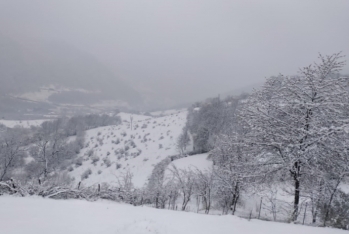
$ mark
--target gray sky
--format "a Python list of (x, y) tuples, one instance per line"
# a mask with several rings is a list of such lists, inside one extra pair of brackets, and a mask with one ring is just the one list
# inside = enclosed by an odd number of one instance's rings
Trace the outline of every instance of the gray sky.
[[(318, 52), (329, 54), (340, 51), (349, 57), (349, 0), (289, 0), (228, 1), (218, 0), (118, 0), (75, 1), (1, 0), (0, 5), (0, 32), (18, 40), (25, 40), (29, 38), (64, 41), (95, 56), (120, 77), (144, 92), (152, 92), (155, 96), (180, 102), (200, 99), (252, 84), (262, 82), (264, 78), (278, 73), (293, 74), (301, 67), (313, 62), (317, 57)], [(344, 72), (349, 73), (348, 64)]]

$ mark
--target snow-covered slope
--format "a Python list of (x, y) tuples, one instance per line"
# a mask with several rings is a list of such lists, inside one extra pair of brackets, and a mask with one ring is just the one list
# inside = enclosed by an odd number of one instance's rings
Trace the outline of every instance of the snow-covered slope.
[(250, 221), (229, 215), (224, 216), (208, 215), (157, 209), (145, 207), (136, 207), (129, 205), (104, 201), (90, 202), (79, 200), (53, 200), (38, 198), (0, 197), (0, 207), (1, 233), (12, 234), (62, 234), (60, 233), (83, 234), (144, 234), (148, 233), (159, 234), (210, 234), (214, 233), (219, 234), (233, 233), (240, 234), (296, 234), (343, 234), (348, 232), (339, 229), (323, 228), (319, 228), (299, 225), (253, 220)]
[[(169, 164), (167, 168), (170, 169), (174, 166), (179, 169), (189, 170), (199, 170), (203, 171), (211, 169), (213, 165), (212, 161), (207, 159), (208, 155), (207, 153), (203, 153), (205, 154), (200, 154), (186, 157), (176, 160), (175, 160)], [(170, 178), (171, 178), (171, 171), (166, 169), (165, 173), (165, 177)]]
[(173, 165), (177, 167), (179, 169), (196, 169), (204, 171), (204, 170), (209, 169), (213, 166), (213, 162), (212, 161), (207, 159), (208, 155), (206, 152), (205, 154), (201, 154), (190, 156), (173, 161), (169, 166)]
[[(87, 146), (80, 152), (79, 156), (82, 160), (82, 164), (79, 162), (68, 169), (70, 175), (75, 178), (75, 182), (82, 181), (86, 185), (105, 182), (112, 183), (116, 183), (118, 178), (129, 170), (134, 175), (133, 180), (135, 186), (139, 187), (145, 184), (155, 165), (167, 156), (178, 154), (176, 147), (176, 141), (186, 122), (187, 111), (178, 111), (165, 117), (155, 117), (122, 113), (118, 114), (122, 119), (122, 124), (117, 126), (110, 126), (93, 129), (86, 132), (86, 142)], [(83, 173), (91, 169), (91, 174), (86, 178), (82, 180)]]
[(9, 128), (12, 128), (18, 126), (18, 127), (29, 128), (32, 126), (38, 126), (42, 124), (44, 122), (50, 120), (48, 119), (41, 119), (39, 120), (0, 120), (0, 124), (2, 124)]

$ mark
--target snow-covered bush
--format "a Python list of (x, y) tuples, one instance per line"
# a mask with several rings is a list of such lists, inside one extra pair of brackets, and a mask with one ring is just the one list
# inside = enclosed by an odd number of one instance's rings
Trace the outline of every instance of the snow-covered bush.
[(321, 205), (320, 210), (320, 214), (322, 222), (327, 226), (343, 229), (348, 230), (349, 228), (349, 194), (347, 194), (341, 191), (338, 191), (333, 198), (333, 200), (330, 205), (326, 204)]
[(80, 157), (76, 159), (75, 162), (75, 166), (78, 167), (82, 165), (83, 163), (83, 158)]
[(82, 181), (83, 180), (88, 178), (90, 174), (91, 175), (92, 174), (92, 170), (90, 169), (88, 169), (84, 172), (83, 173), (81, 176)]
[(94, 154), (94, 150), (93, 149), (89, 149), (91, 150), (87, 151), (87, 156), (90, 157)]
[(106, 166), (109, 167), (111, 166), (111, 162), (109, 158), (104, 158), (103, 161)]
[(101, 159), (97, 156), (95, 155), (91, 157), (91, 160), (93, 164), (94, 164), (100, 160)]

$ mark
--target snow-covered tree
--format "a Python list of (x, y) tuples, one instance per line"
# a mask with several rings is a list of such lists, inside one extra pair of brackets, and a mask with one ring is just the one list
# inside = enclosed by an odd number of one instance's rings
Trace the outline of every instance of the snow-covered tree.
[(74, 145), (74, 142), (69, 143), (68, 143), (64, 133), (64, 123), (63, 119), (59, 119), (51, 122), (48, 121), (43, 123), (34, 137), (35, 137), (35, 142), (30, 149), (30, 154), (40, 166), (40, 177), (46, 178), (50, 173), (55, 172), (64, 160), (69, 159), (76, 155), (78, 147), (82, 145), (81, 142), (83, 139), (83, 135), (77, 137), (75, 143), (78, 145)]
[(0, 181), (4, 180), (9, 179), (8, 176), (13, 169), (20, 166), (23, 166), (21, 162), (25, 156), (24, 153), (26, 150), (25, 146), (27, 141), (26, 137), (20, 129), (5, 129), (0, 136)]
[(181, 155), (183, 155), (186, 151), (186, 149), (190, 141), (190, 139), (187, 127), (184, 127), (181, 134), (180, 135), (177, 140), (177, 145), (176, 145), (178, 150)]
[(209, 170), (202, 171), (197, 169), (193, 170), (195, 182), (195, 193), (198, 197), (202, 199), (202, 202), (204, 206), (205, 212), (207, 214), (208, 214), (211, 208), (213, 195), (214, 195), (215, 187), (213, 168)]
[(217, 196), (219, 199), (220, 203), (223, 207), (223, 213), (227, 213), (231, 209), (233, 215), (234, 213), (242, 191), (245, 187), (247, 182), (249, 182), (251, 175), (251, 169), (250, 164), (252, 158), (245, 152), (249, 152), (244, 148), (243, 139), (243, 129), (238, 130), (228, 135), (222, 135), (218, 137), (215, 148), (210, 153), (210, 157), (213, 161), (215, 166), (214, 170), (217, 192)]
[(284, 175), (290, 175), (294, 188), (294, 201), (293, 220), (297, 219), (301, 193), (307, 180), (315, 175), (320, 184), (324, 177), (318, 177), (321, 173), (329, 174), (328, 170), (334, 173), (338, 160), (343, 158), (343, 146), (337, 143), (347, 137), (345, 133), (349, 123), (348, 114), (349, 107), (348, 80), (337, 75), (344, 64), (341, 60), (342, 56), (338, 53), (330, 56), (319, 56), (321, 62), (301, 69), (298, 76), (290, 77), (281, 76), (268, 78), (262, 89), (251, 95), (239, 116), (242, 123), (250, 129), (243, 143), (249, 146), (249, 154), (253, 154), (256, 158), (254, 174), (258, 171), (260, 175), (266, 175), (278, 172)]
[(236, 121), (236, 112), (241, 102), (241, 100), (246, 99), (247, 95), (243, 95), (236, 97), (228, 97), (222, 101), (219, 97), (215, 98), (211, 98), (201, 103), (197, 103), (192, 106), (189, 110), (187, 121), (187, 127), (193, 137), (194, 149), (195, 152), (207, 152), (213, 148), (215, 144), (216, 136), (220, 134), (227, 134), (231, 130), (232, 126)]

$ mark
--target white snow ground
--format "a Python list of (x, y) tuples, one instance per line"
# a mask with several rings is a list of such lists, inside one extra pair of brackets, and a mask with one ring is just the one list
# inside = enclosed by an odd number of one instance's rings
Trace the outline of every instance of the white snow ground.
[(190, 156), (183, 158), (175, 160), (169, 164), (166, 171), (165, 172), (165, 177), (169, 178), (173, 177), (171, 175), (171, 171), (170, 171), (173, 166), (177, 167), (178, 169), (187, 170), (189, 169), (194, 171), (199, 170), (203, 171), (212, 169), (213, 163), (213, 162), (207, 159), (208, 155), (206, 152), (205, 154), (201, 154)]
[(177, 167), (179, 169), (193, 169), (193, 170), (197, 169), (203, 171), (210, 169), (213, 165), (213, 162), (207, 159), (208, 155), (206, 152), (205, 154), (201, 154), (190, 156), (173, 161), (169, 166), (170, 168), (172, 164), (173, 165)]
[(255, 220), (250, 221), (229, 215), (224, 216), (200, 214), (166, 210), (159, 210), (147, 207), (134, 207), (130, 205), (122, 204), (106, 201), (89, 202), (80, 200), (53, 200), (34, 197), (21, 198), (19, 197), (0, 197), (0, 233), (9, 234), (119, 234), (225, 234), (229, 233), (240, 234), (337, 234), (346, 233), (348, 232), (336, 229), (312, 227), (292, 224), (279, 223)]

